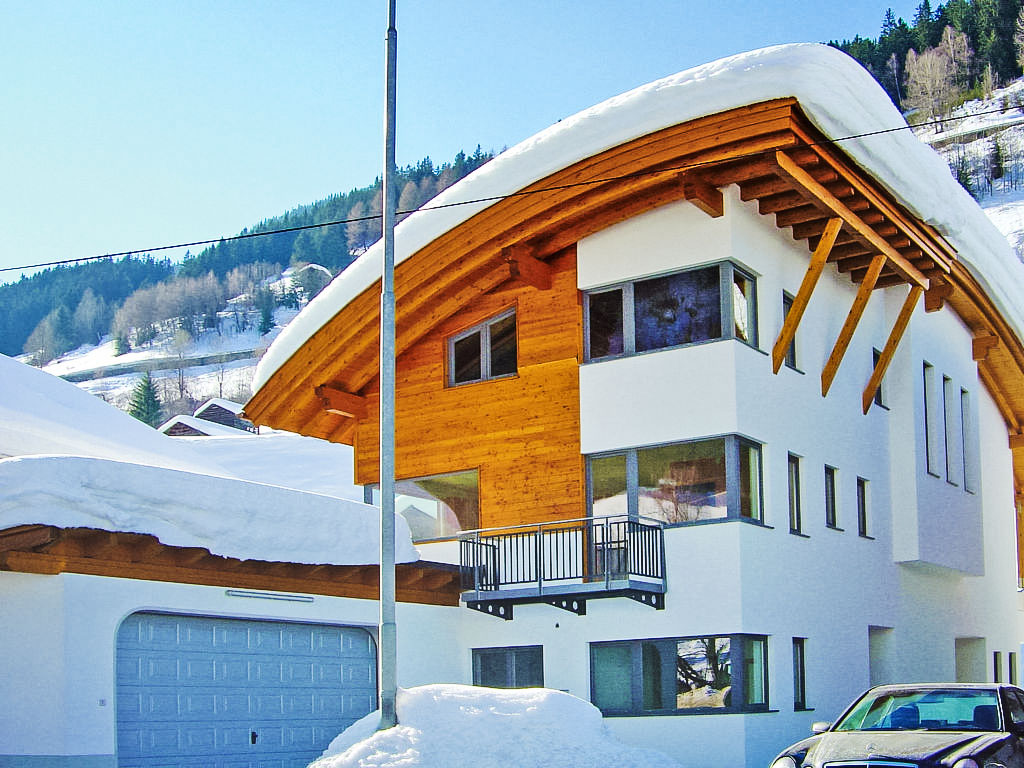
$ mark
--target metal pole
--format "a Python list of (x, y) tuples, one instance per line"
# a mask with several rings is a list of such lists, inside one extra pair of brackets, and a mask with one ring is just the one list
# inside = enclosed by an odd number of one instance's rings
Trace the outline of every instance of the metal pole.
[(396, 0), (388, 0), (388, 24), (386, 40), (386, 93), (384, 161), (382, 193), (384, 256), (382, 274), (380, 352), (380, 488), (381, 492), (380, 529), (380, 565), (379, 680), (381, 717), (379, 730), (396, 726), (397, 662), (396, 656), (397, 632), (395, 617), (395, 298), (394, 290), (395, 156), (396, 69), (397, 53)]

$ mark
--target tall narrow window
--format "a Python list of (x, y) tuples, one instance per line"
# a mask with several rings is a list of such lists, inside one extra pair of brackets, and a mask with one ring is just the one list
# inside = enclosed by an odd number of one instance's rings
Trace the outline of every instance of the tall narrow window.
[(928, 473), (937, 477), (939, 476), (939, 435), (938, 430), (940, 423), (937, 416), (936, 377), (933, 366), (924, 361), (923, 366), (923, 407), (925, 438), (926, 469)]
[[(885, 407), (883, 388), (883, 381), (879, 381), (878, 387), (876, 388), (873, 399), (874, 404)], [(877, 367), (879, 360), (881, 356), (881, 352), (877, 349), (872, 349), (872, 368)]]
[(868, 488), (868, 481), (858, 476), (856, 485), (857, 503), (858, 534), (863, 537), (868, 537), (868, 507), (869, 503)]
[(976, 482), (975, 473), (976, 461), (974, 451), (973, 436), (974, 432), (969, 391), (962, 388), (960, 392), (961, 437), (964, 490), (973, 493), (976, 489)]
[(761, 500), (762, 496), (761, 481), (761, 446), (742, 440), (738, 440), (739, 456), (739, 516), (745, 518), (758, 521), (762, 520)]
[(993, 682), (1002, 682), (1002, 651), (994, 651), (992, 656), (993, 662)]
[(625, 337), (623, 303), (623, 289), (617, 289), (589, 294), (587, 318), (588, 322), (588, 359), (596, 359), (605, 357), (622, 355), (626, 350), (624, 344)]
[(1018, 685), (1018, 669), (1017, 652), (1008, 652), (1008, 682), (1014, 685)]
[(833, 528), (838, 528), (837, 495), (837, 472), (835, 468), (827, 465), (824, 468), (824, 492), (825, 518), (826, 526)]
[(754, 280), (738, 270), (733, 269), (732, 295), (733, 301), (732, 311), (734, 327), (734, 337), (748, 343), (753, 346), (757, 346), (757, 336)]
[(517, 368), (516, 315), (513, 309), (448, 339), (448, 385), (455, 385), (491, 379), (516, 374)]
[(949, 377), (943, 375), (943, 412), (946, 480), (951, 484), (958, 485), (962, 475), (962, 466), (960, 456), (960, 440), (962, 431), (958, 424), (960, 409), (955, 394), (953, 383)]
[(806, 681), (806, 639), (801, 637), (792, 637), (793, 651), (794, 710), (807, 710)]
[[(797, 369), (796, 340), (795, 335), (793, 340), (787, 348), (784, 361), (789, 368)], [(793, 297), (786, 293), (783, 293), (782, 307), (783, 309), (783, 322), (792, 308), (794, 300)]]
[(792, 454), (788, 454), (788, 498), (790, 533), (801, 533), (802, 529), (800, 492), (800, 458)]
[(767, 639), (763, 637), (746, 637), (744, 644), (744, 679), (745, 689), (744, 702), (748, 709), (768, 705)]

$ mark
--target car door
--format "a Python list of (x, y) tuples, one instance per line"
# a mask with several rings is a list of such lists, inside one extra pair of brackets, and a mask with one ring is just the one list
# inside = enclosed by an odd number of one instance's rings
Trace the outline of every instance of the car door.
[(1019, 691), (1012, 689), (1003, 689), (1004, 713), (1004, 728), (1011, 732), (1009, 743), (1000, 750), (998, 756), (1008, 768), (1024, 768), (1024, 724), (1024, 698)]

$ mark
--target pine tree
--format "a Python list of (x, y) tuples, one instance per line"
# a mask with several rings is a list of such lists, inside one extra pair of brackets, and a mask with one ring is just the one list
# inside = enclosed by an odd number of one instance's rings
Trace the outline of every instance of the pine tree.
[(155, 428), (161, 422), (161, 406), (155, 384), (147, 371), (134, 388), (129, 405), (128, 414)]

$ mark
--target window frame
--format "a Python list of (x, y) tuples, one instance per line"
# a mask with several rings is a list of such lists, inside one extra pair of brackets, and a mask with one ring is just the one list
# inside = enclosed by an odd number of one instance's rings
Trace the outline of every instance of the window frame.
[(792, 637), (793, 661), (794, 701), (794, 711), (806, 711), (810, 709), (807, 703), (806, 652), (806, 638), (802, 637)]
[[(797, 335), (794, 333), (793, 339), (787, 349), (783, 361), (786, 366), (794, 370), (799, 370), (796, 343)], [(782, 296), (782, 320), (784, 325), (796, 298), (784, 290)]]
[[(874, 393), (872, 403), (884, 409), (889, 410), (885, 400), (885, 377), (879, 380), (878, 385)], [(882, 352), (876, 348), (872, 348), (872, 372), (877, 368), (878, 363), (882, 356)]]
[[(448, 337), (446, 341), (446, 387), (456, 387), (488, 381), (510, 378), (518, 376), (518, 327), (517, 308), (514, 306), (489, 317), (485, 320)], [(513, 318), (513, 336), (515, 344), (515, 371), (492, 375), (492, 360), (493, 350), (491, 342), (491, 328), (509, 317)], [(463, 381), (456, 381), (455, 344), (478, 333), (480, 334), (479, 348), (481, 377)]]
[[(486, 686), (498, 688), (516, 689), (544, 687), (543, 645), (525, 645), (521, 646), (482, 647), (471, 649), (473, 686), (483, 686), (481, 679), (481, 665), (484, 656), (505, 656), (507, 686)], [(539, 654), (539, 666), (541, 677), (539, 685), (517, 685), (516, 674), (516, 655), (524, 652), (535, 652)]]
[(797, 455), (792, 453), (787, 453), (787, 478), (789, 521), (790, 533), (803, 536), (802, 523), (800, 470), (801, 458)]
[(824, 497), (825, 523), (827, 528), (839, 531), (843, 530), (839, 525), (838, 513), (839, 509), (839, 494), (838, 469), (832, 465), (824, 464)]
[[(743, 714), (770, 711), (770, 690), (768, 636), (748, 633), (678, 636), (659, 638), (644, 638), (593, 642), (589, 643), (590, 681), (590, 702), (599, 708), (603, 717), (670, 716), (694, 716), (720, 714)], [(709, 639), (729, 639), (730, 689), (731, 701), (728, 707), (644, 708), (643, 644), (674, 643)], [(630, 704), (629, 708), (601, 709), (595, 701), (596, 679), (595, 648), (624, 647), (630, 649)], [(762, 692), (761, 701), (753, 703), (746, 702), (752, 689), (749, 668), (754, 667), (757, 660), (753, 651), (756, 645), (761, 649), (759, 655), (761, 677), (758, 688)]]
[[(705, 437), (689, 440), (652, 444), (585, 455), (586, 485), (586, 508), (588, 516), (593, 516), (594, 499), (593, 490), (592, 461), (617, 456), (625, 456), (627, 513), (630, 518), (639, 518), (639, 485), (638, 452), (648, 449), (675, 446), (717, 440), (725, 440), (726, 506), (726, 516), (702, 520), (671, 522), (662, 522), (665, 528), (728, 522), (734, 519), (764, 526), (764, 489), (763, 444), (737, 434), (728, 434)], [(741, 515), (742, 501), (740, 483), (741, 465), (741, 452), (744, 448), (750, 450), (756, 456), (757, 468), (757, 488), (753, 497), (756, 501), (756, 516)]]
[[(588, 363), (654, 353), (731, 339), (738, 341), (759, 350), (759, 333), (757, 287), (757, 277), (749, 270), (741, 267), (731, 260), (722, 260), (687, 267), (682, 269), (642, 276), (625, 281), (585, 290), (583, 296), (583, 325), (584, 363)], [(637, 351), (636, 346), (635, 285), (644, 281), (674, 276), (711, 267), (718, 267), (720, 333), (717, 337)], [(591, 352), (591, 322), (590, 301), (592, 296), (608, 293), (621, 290), (622, 342), (623, 352), (594, 357)], [(748, 298), (748, 317), (753, 317), (749, 323), (751, 340), (746, 340), (735, 333), (735, 314), (733, 310), (733, 286), (736, 273), (749, 281), (753, 289)]]
[(923, 361), (922, 373), (923, 391), (923, 422), (924, 430), (926, 469), (927, 474), (937, 478), (941, 477), (938, 471), (939, 455), (939, 439), (937, 413), (936, 373), (934, 366), (927, 361)]
[(868, 519), (870, 502), (869, 493), (869, 481), (862, 477), (858, 476), (856, 482), (857, 513), (858, 525), (858, 535), (863, 538), (872, 538), (868, 532)]

